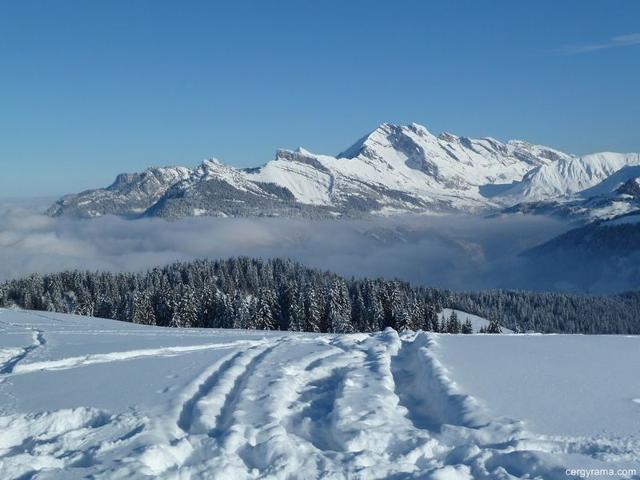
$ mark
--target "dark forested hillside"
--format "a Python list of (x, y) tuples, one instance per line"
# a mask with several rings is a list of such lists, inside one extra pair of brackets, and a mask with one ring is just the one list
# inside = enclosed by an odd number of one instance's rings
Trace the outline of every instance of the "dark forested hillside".
[(621, 334), (640, 334), (640, 291), (608, 296), (599, 296), (577, 295), (547, 292), (546, 293), (498, 290), (475, 292), (446, 292), (443, 302), (447, 306), (496, 320), (500, 324), (517, 332), (532, 331), (547, 333)]
[(156, 268), (143, 273), (120, 273), (69, 271), (41, 276), (37, 275), (0, 284), (0, 306), (16, 305), (23, 308), (95, 316), (152, 325), (182, 327), (269, 329), (339, 333), (376, 331), (387, 328), (469, 333), (469, 329), (456, 318), (439, 321), (437, 313), (445, 307), (460, 309), (492, 320), (488, 331), (499, 332), (499, 324), (517, 331), (584, 333), (640, 333), (640, 294), (594, 297), (562, 294), (497, 291), (462, 293), (433, 288), (413, 287), (403, 281), (376, 279), (345, 279), (332, 273), (307, 268), (296, 262), (281, 259), (265, 260), (243, 258), (216, 261), (202, 260)]

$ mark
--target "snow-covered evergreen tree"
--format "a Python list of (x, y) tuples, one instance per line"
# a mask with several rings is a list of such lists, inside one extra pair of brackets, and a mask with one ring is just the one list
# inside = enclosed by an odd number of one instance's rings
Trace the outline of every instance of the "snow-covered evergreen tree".
[(457, 313), (454, 309), (450, 315), (446, 325), (446, 332), (455, 334), (460, 333), (461, 326), (458, 317)]
[(302, 296), (296, 289), (292, 299), (292, 302), (289, 308), (289, 330), (294, 331), (300, 332), (305, 331), (305, 324), (306, 320), (304, 304)]
[(401, 331), (413, 330), (413, 327), (410, 313), (407, 309), (399, 311), (397, 315), (396, 326), (396, 330)]
[(473, 329), (472, 324), (469, 318), (468, 317), (462, 325), (460, 331), (460, 333), (467, 334), (471, 334), (473, 333)]
[(198, 323), (198, 312), (199, 308), (197, 303), (195, 291), (191, 286), (185, 286), (182, 290), (180, 297), (176, 300), (177, 306), (174, 310), (172, 319), (170, 325), (174, 327), (188, 328), (192, 327)]
[(328, 288), (327, 295), (327, 299), (325, 309), (325, 331), (333, 333), (349, 333), (353, 332), (353, 326), (351, 323), (351, 307), (345, 282), (340, 279), (335, 279)]
[(384, 326), (385, 315), (382, 300), (382, 295), (377, 284), (372, 281), (366, 281), (363, 297), (367, 319), (367, 326), (365, 331), (371, 332), (385, 329)]
[(266, 330), (275, 330), (274, 308), (276, 300), (275, 298), (275, 294), (271, 289), (263, 288), (258, 293), (255, 324), (257, 329)]
[(322, 317), (319, 303), (318, 302), (317, 294), (315, 289), (311, 283), (306, 283), (304, 290), (304, 298), (305, 320), (305, 330), (311, 332), (320, 332), (321, 318)]
[(435, 305), (431, 303), (425, 303), (423, 309), (424, 314), (422, 328), (427, 331), (432, 331), (436, 332), (440, 331), (440, 326), (438, 318), (438, 314)]
[(145, 325), (156, 325), (156, 321), (155, 314), (153, 310), (148, 292), (144, 291), (135, 291), (133, 299), (133, 305), (132, 322)]
[(493, 334), (501, 334), (502, 330), (498, 322), (492, 319), (489, 323), (486, 329), (486, 333)]
[(362, 293), (361, 293), (359, 288), (356, 287), (354, 290), (353, 296), (351, 316), (353, 328), (356, 331), (362, 332), (367, 331), (367, 316), (366, 309)]
[(233, 299), (233, 313), (234, 311), (233, 319), (232, 328), (241, 328), (246, 329), (250, 327), (251, 322), (250, 317), (251, 313), (250, 307), (250, 303), (248, 298), (239, 292), (235, 292)]

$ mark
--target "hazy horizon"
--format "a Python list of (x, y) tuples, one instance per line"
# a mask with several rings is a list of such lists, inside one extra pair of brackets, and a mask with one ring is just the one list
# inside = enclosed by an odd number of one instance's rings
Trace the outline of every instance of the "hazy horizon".
[(52, 218), (42, 214), (40, 206), (17, 204), (0, 211), (0, 280), (71, 269), (137, 272), (178, 261), (187, 261), (200, 258), (221, 259), (240, 256), (267, 258), (290, 258), (312, 268), (332, 271), (344, 276), (397, 278), (418, 285), (464, 290), (500, 288), (578, 292), (608, 292), (628, 289), (625, 278), (614, 271), (603, 271), (601, 280), (595, 283), (566, 275), (561, 265), (540, 269), (538, 260), (530, 262), (519, 254), (572, 228), (561, 220), (539, 216), (512, 216), (493, 218), (465, 215), (405, 215), (354, 220), (313, 220), (278, 218), (187, 218), (176, 220), (153, 218), (130, 220), (112, 216), (81, 220), (62, 217)]

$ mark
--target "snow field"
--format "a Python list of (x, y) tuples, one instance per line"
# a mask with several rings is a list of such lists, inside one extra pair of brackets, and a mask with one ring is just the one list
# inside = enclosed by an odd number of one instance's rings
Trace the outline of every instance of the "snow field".
[[(0, 433), (0, 478), (164, 478), (171, 479), (410, 478), (461, 479), (565, 478), (568, 466), (629, 466), (640, 459), (637, 437), (628, 432), (608, 442), (589, 441), (588, 433), (546, 436), (544, 431), (529, 432), (527, 413), (535, 410), (536, 394), (530, 389), (529, 405), (518, 410), (526, 421), (510, 420), (502, 415), (507, 409), (499, 402), (497, 412), (491, 403), (500, 398), (500, 379), (504, 372), (477, 360), (493, 349), (502, 361), (515, 351), (510, 342), (533, 340), (544, 336), (441, 335), (387, 330), (376, 334), (322, 335), (251, 331), (172, 329), (139, 326), (112, 321), (49, 313), (0, 310)], [(486, 366), (481, 376), (485, 384), (495, 384), (498, 391), (492, 396), (469, 379), (480, 372), (478, 364)], [(597, 337), (578, 337), (567, 348), (598, 347)], [(615, 365), (618, 343), (603, 343), (610, 365)], [(552, 365), (541, 355), (537, 368), (549, 369)], [(526, 354), (517, 369), (534, 358)], [(482, 390), (483, 398), (469, 394)], [(81, 342), (85, 351), (78, 355)], [(120, 341), (126, 349), (116, 348)]]

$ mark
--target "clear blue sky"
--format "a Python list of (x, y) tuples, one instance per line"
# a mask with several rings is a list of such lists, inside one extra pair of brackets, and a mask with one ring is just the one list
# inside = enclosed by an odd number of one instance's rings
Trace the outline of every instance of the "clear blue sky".
[(445, 130), (468, 136), (493, 136), (500, 139), (521, 138), (577, 153), (602, 150), (640, 151), (640, 2), (631, 0), (514, 2), (510, 1), (232, 1), (18, 1), (0, 0), (0, 196), (54, 195), (109, 184), (118, 172), (139, 170), (151, 165), (194, 164), (211, 155), (237, 166), (254, 166), (269, 160), (277, 147), (303, 147), (319, 153), (336, 153), (382, 122), (421, 123), (435, 133)]

